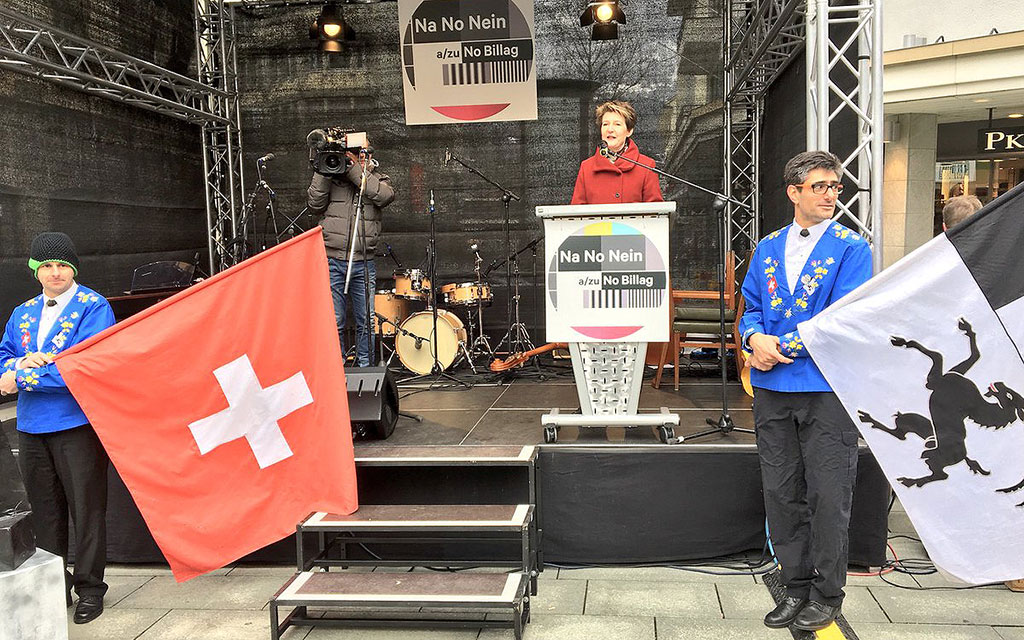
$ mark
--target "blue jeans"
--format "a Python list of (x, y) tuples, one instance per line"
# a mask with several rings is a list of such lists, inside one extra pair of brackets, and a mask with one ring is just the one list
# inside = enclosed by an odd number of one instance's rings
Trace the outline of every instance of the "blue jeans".
[(364, 261), (358, 260), (353, 262), (348, 294), (344, 293), (348, 261), (334, 258), (328, 258), (331, 290), (342, 353), (345, 354), (344, 330), (346, 322), (346, 300), (351, 299), (356, 328), (356, 365), (362, 367), (370, 366), (371, 361), (376, 361), (374, 354), (374, 337), (366, 317), (366, 306), (367, 274), (369, 282), (369, 306), (371, 318), (374, 312), (374, 296), (376, 289), (376, 273), (374, 261), (369, 260), (365, 263), (366, 269), (364, 274)]

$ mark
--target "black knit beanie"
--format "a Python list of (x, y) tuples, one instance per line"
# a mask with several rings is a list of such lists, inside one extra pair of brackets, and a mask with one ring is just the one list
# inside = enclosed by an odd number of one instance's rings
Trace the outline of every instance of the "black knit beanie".
[(28, 265), (35, 274), (43, 263), (56, 262), (70, 266), (77, 277), (79, 260), (73, 243), (69, 236), (61, 232), (43, 232), (35, 237), (32, 241)]

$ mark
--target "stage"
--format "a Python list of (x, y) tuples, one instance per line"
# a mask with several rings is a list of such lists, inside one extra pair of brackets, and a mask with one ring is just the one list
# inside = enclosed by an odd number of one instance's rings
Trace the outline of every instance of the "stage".
[[(556, 444), (544, 444), (540, 416), (554, 407), (570, 413), (577, 408), (576, 389), (564, 366), (551, 365), (510, 376), (503, 382), (486, 382), (494, 376), (459, 374), (462, 379), (479, 381), (472, 387), (400, 387), (400, 410), (422, 416), (422, 423), (402, 416), (388, 441), (357, 441), (356, 458), (383, 448), (403, 450), (537, 445), (536, 497), (543, 534), (541, 548), (545, 562), (564, 564), (635, 564), (701, 560), (743, 553), (758, 555), (764, 547), (764, 517), (757, 454), (753, 436), (739, 433), (718, 434), (677, 445), (661, 444), (654, 428), (562, 429)], [(369, 467), (359, 468), (360, 500), (367, 504), (445, 503), (452, 504), (516, 503), (530, 498), (521, 470), (490, 467)], [(889, 487), (868, 450), (862, 447), (851, 527), (851, 564), (877, 566), (884, 564)], [(677, 393), (666, 383), (658, 391), (646, 379), (640, 399), (641, 412), (657, 412), (663, 405), (681, 416), (677, 436), (705, 429), (705, 419), (720, 417), (720, 387), (713, 377), (684, 377)], [(108, 550), (111, 562), (156, 562), (162, 559), (123, 484), (112, 473), (108, 526)], [(737, 382), (728, 384), (727, 391), (732, 416), (737, 427), (753, 428), (751, 401)], [(287, 539), (253, 554), (252, 560), (288, 563), (294, 560), (294, 544)], [(13, 420), (5, 419), (4, 428), (13, 445)]]

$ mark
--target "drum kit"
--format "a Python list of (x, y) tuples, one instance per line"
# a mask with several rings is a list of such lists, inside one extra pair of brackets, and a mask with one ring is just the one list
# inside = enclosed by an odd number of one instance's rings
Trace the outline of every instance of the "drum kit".
[[(404, 367), (415, 374), (428, 375), (434, 370), (434, 351), (430, 344), (434, 326), (434, 311), (430, 306), (432, 284), (426, 272), (420, 269), (401, 269), (394, 271), (394, 288), (377, 290), (374, 299), (375, 312), (374, 325), (375, 331), (390, 352), (387, 363), (396, 355)], [(473, 357), (485, 354), (491, 360), (494, 355), (483, 329), (483, 308), (491, 305), (493, 298), (492, 287), (481, 279), (480, 267), (481, 259), (474, 244), (472, 249), (476, 254), (476, 280), (472, 282), (458, 282), (446, 284), (440, 287), (437, 298), (439, 305), (447, 308), (437, 310), (436, 356), (438, 367), (443, 371), (449, 369), (462, 357), (476, 373)], [(466, 316), (466, 323), (457, 315), (461, 310)], [(393, 340), (393, 348), (389, 348), (386, 340)]]

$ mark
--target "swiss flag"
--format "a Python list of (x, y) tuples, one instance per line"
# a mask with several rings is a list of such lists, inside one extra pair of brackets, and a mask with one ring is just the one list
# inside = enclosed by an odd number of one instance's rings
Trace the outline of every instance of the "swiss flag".
[(357, 508), (356, 480), (344, 371), (331, 299), (325, 250), (318, 228), (264, 252), (114, 326), (60, 355), (56, 366), (92, 424), (179, 582), (211, 571), (295, 532), (296, 523), (315, 510), (349, 515)]

